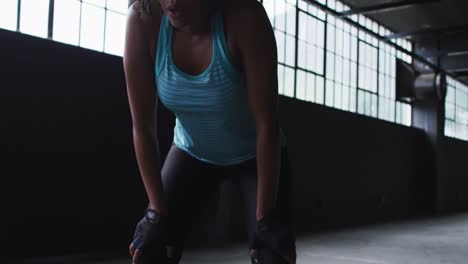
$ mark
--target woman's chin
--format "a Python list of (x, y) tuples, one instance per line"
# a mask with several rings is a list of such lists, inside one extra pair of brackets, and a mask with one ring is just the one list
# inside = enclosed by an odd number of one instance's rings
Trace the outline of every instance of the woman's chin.
[(173, 27), (178, 28), (182, 28), (185, 24), (182, 20), (169, 16), (169, 20), (171, 23)]

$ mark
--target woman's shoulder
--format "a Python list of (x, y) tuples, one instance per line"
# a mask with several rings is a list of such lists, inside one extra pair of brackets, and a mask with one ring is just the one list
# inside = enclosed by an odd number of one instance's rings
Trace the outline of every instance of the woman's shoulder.
[(152, 24), (156, 20), (160, 20), (162, 13), (162, 11), (159, 4), (155, 4), (150, 1), (137, 0), (132, 2), (129, 6), (128, 10), (127, 17), (131, 22), (136, 23), (140, 26), (148, 26)]
[(266, 12), (263, 6), (259, 1), (255, 0), (224, 0), (222, 7), (226, 22), (241, 30), (249, 29), (248, 24), (251, 22), (256, 21), (265, 17)]
[(162, 16), (163, 16), (163, 12), (159, 4), (149, 1), (135, 0), (129, 7), (127, 15), (127, 30), (137, 31), (139, 35), (142, 35), (139, 39), (143, 40), (150, 50), (151, 55), (154, 56), (154, 46), (156, 45)]
[(263, 6), (259, 1), (255, 0), (224, 0), (222, 5), (224, 10), (224, 12), (228, 13), (233, 16), (240, 18), (244, 17), (247, 15), (255, 15), (259, 13), (263, 8)]

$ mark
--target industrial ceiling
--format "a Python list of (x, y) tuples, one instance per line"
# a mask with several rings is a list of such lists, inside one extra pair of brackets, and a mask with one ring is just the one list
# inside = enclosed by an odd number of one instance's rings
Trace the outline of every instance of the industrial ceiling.
[(342, 12), (342, 16), (348, 16), (352, 14), (363, 14), (378, 22), (393, 31), (395, 33), (385, 37), (389, 39), (402, 38), (410, 40), (413, 44), (413, 51), (430, 62), (449, 73), (458, 80), (468, 84), (468, 0), (342, 0), (343, 3), (350, 6), (351, 10)]

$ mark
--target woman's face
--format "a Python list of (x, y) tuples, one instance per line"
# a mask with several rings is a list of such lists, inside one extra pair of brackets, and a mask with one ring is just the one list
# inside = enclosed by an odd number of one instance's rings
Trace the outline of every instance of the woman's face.
[(164, 12), (169, 18), (174, 27), (178, 28), (191, 25), (200, 18), (203, 10), (208, 8), (209, 0), (159, 0), (162, 8)]

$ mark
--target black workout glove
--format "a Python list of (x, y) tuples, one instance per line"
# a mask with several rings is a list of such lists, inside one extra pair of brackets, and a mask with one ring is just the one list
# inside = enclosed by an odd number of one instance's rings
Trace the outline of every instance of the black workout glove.
[(281, 219), (277, 210), (273, 208), (267, 215), (257, 222), (256, 229), (251, 247), (256, 250), (256, 254), (252, 258), (252, 263), (264, 264), (265, 263), (283, 264), (290, 263), (287, 261), (295, 261), (296, 256), (295, 245), (295, 237), (288, 223)]
[(145, 213), (145, 215), (141, 221), (137, 224), (135, 232), (133, 238), (133, 245), (142, 252), (139, 263), (149, 263), (150, 261), (159, 260), (166, 257), (164, 243), (166, 242), (167, 234), (167, 218), (161, 215), (157, 211), (148, 208)]

